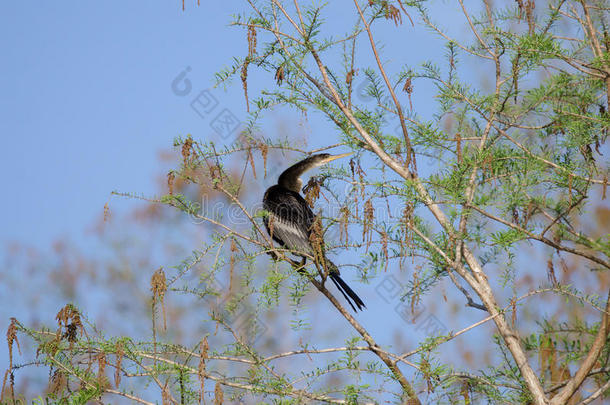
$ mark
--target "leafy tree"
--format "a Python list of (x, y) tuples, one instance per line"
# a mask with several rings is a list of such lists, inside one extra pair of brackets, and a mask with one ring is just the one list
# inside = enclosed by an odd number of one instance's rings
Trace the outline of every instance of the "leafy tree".
[[(112, 393), (144, 404), (154, 385), (165, 403), (258, 401), (278, 403), (357, 403), (389, 401), (399, 403), (518, 403), (549, 404), (590, 403), (608, 395), (610, 245), (604, 206), (609, 166), (602, 155), (610, 121), (610, 38), (607, 32), (608, 1), (563, 1), (466, 4), (458, 0), (461, 15), (452, 17), (469, 28), (468, 35), (453, 34), (451, 25), (436, 24), (432, 1), (357, 1), (343, 8), (354, 15), (354, 25), (341, 33), (323, 5), (272, 1), (248, 1), (250, 12), (236, 16), (233, 25), (246, 31), (248, 53), (217, 74), (218, 85), (239, 77), (251, 119), (236, 142), (222, 146), (184, 136), (175, 142), (182, 155), (180, 166), (168, 174), (168, 193), (149, 202), (170, 206), (205, 224), (210, 233), (205, 243), (177, 267), (155, 271), (151, 280), (153, 325), (150, 339), (108, 338), (87, 323), (76, 307), (69, 304), (57, 315), (58, 331), (37, 330), (14, 320), (7, 336), (11, 349), (20, 333), (37, 343), (39, 360), (52, 369), (50, 398), (77, 403)], [(390, 275), (407, 280), (400, 299), (414, 315), (421, 300), (443, 294), (445, 283), (451, 290), (440, 305), (448, 308), (457, 300), (466, 304), (469, 325), (455, 331), (431, 334), (406, 352), (377, 341), (384, 331), (365, 327), (320, 279), (312, 263), (307, 277), (298, 275), (288, 252), (272, 245), (261, 224), (265, 212), (254, 204), (261, 196), (244, 178), (275, 178), (283, 166), (281, 152), (293, 158), (316, 152), (295, 145), (295, 139), (271, 140), (259, 128), (266, 111), (290, 107), (303, 114), (322, 113), (335, 128), (335, 135), (324, 150), (339, 146), (356, 153), (345, 168), (327, 168), (304, 187), (307, 199), (322, 215), (328, 252), (341, 254), (365, 283)], [(442, 63), (427, 62), (417, 67), (388, 64), (377, 31), (382, 29), (409, 40), (403, 25), (424, 25), (444, 43)], [(210, 327), (195, 340), (180, 344), (166, 333), (165, 297), (180, 293), (205, 300), (206, 308), (191, 316)], [(302, 311), (309, 290), (316, 290), (329, 317), (340, 315), (342, 324), (333, 323), (332, 331), (346, 341), (342, 347), (320, 347), (310, 334), (325, 326)], [(451, 345), (489, 324), (495, 328), (482, 331), (492, 358), (488, 363), (470, 367), (450, 356)], [(277, 350), (286, 321), (309, 341), (289, 350)], [(432, 114), (416, 110), (417, 87), (433, 89), (438, 108)], [(251, 75), (255, 71), (274, 81), (253, 96)], [(211, 202), (223, 203), (221, 211), (201, 209)], [(138, 390), (127, 390), (125, 380), (139, 381)], [(275, 339), (261, 338), (263, 329), (272, 329)], [(4, 381), (10, 383), (15, 366), (11, 362)], [(113, 383), (105, 375), (109, 367), (116, 369)], [(404, 326), (399, 333), (406, 340), (411, 331)], [(273, 252), (281, 258), (276, 263), (266, 255)], [(556, 315), (542, 314), (541, 305)], [(5, 386), (5, 399), (13, 392)], [(275, 321), (267, 315), (279, 312)]]

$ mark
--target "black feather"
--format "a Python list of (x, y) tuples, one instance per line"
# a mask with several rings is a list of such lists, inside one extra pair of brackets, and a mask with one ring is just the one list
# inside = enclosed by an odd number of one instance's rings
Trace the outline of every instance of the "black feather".
[[(310, 167), (316, 167), (317, 162), (328, 158), (329, 154), (321, 154), (312, 156), (292, 166), (282, 173), (277, 184), (271, 187), (264, 193), (263, 206), (269, 216), (262, 218), (267, 231), (277, 243), (303, 258), (303, 264), (305, 264), (307, 256), (315, 256), (310, 240), (315, 215), (305, 200), (299, 193), (300, 179), (297, 177)], [(325, 266), (331, 279), (348, 302), (354, 311), (365, 309), (364, 303), (340, 276), (339, 268), (325, 257)]]
[(359, 311), (366, 307), (362, 300), (360, 298), (348, 285), (340, 276), (338, 273), (330, 273), (329, 275), (331, 279), (346, 299), (354, 311), (354, 312), (358, 312), (352, 303), (352, 299)]

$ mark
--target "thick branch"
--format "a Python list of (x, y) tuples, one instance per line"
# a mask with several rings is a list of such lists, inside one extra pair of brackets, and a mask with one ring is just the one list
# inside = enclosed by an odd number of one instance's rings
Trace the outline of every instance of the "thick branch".
[[(461, 276), (466, 279), (482, 300), (490, 315), (495, 316), (494, 321), (497, 327), (519, 368), (528, 388), (533, 396), (536, 405), (546, 405), (546, 398), (542, 387), (538, 378), (529, 364), (528, 360), (517, 333), (510, 328), (503, 315), (497, 311), (498, 306), (486, 276), (477, 260), (468, 248), (464, 247), (464, 256), (470, 268), (474, 273), (476, 280), (463, 269), (455, 268)], [(421, 199), (441, 225), (449, 234), (451, 238), (455, 238), (456, 234), (455, 230), (441, 208), (432, 198), (419, 178), (386, 153), (361, 125), (351, 112), (342, 102), (336, 90), (329, 79), (325, 67), (316, 51), (312, 49), (312, 53), (326, 85), (333, 97), (335, 102), (356, 130), (379, 158), (389, 167), (406, 180), (412, 181)]]
[(589, 352), (576, 373), (561, 391), (560, 393), (551, 400), (551, 405), (558, 405), (566, 403), (574, 394), (579, 388), (595, 365), (606, 342), (610, 326), (609, 320), (610, 306), (610, 293), (609, 291), (604, 314), (601, 318), (599, 330)]

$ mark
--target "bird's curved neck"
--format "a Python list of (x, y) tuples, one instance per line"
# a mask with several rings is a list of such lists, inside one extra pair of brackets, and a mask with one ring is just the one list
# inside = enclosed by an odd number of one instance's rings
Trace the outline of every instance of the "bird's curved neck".
[(297, 163), (287, 169), (279, 176), (278, 180), (278, 184), (283, 187), (292, 191), (299, 193), (301, 189), (303, 183), (300, 177), (304, 172), (312, 168), (313, 166), (310, 161), (305, 160)]

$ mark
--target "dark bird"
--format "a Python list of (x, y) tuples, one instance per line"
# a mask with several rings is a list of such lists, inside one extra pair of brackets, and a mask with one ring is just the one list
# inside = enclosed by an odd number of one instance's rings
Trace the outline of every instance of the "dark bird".
[[(332, 155), (325, 153), (310, 156), (288, 168), (279, 176), (277, 184), (267, 189), (263, 199), (263, 205), (268, 214), (263, 220), (267, 231), (273, 239), (283, 247), (302, 257), (301, 267), (306, 264), (307, 256), (316, 257), (310, 238), (315, 218), (314, 214), (303, 197), (299, 193), (303, 184), (300, 176), (308, 170), (318, 167), (334, 160), (351, 154)], [(364, 303), (340, 276), (340, 272), (336, 265), (323, 255), (323, 262), (319, 264), (326, 269), (330, 278), (355, 311), (354, 303), (359, 310), (365, 307)]]

